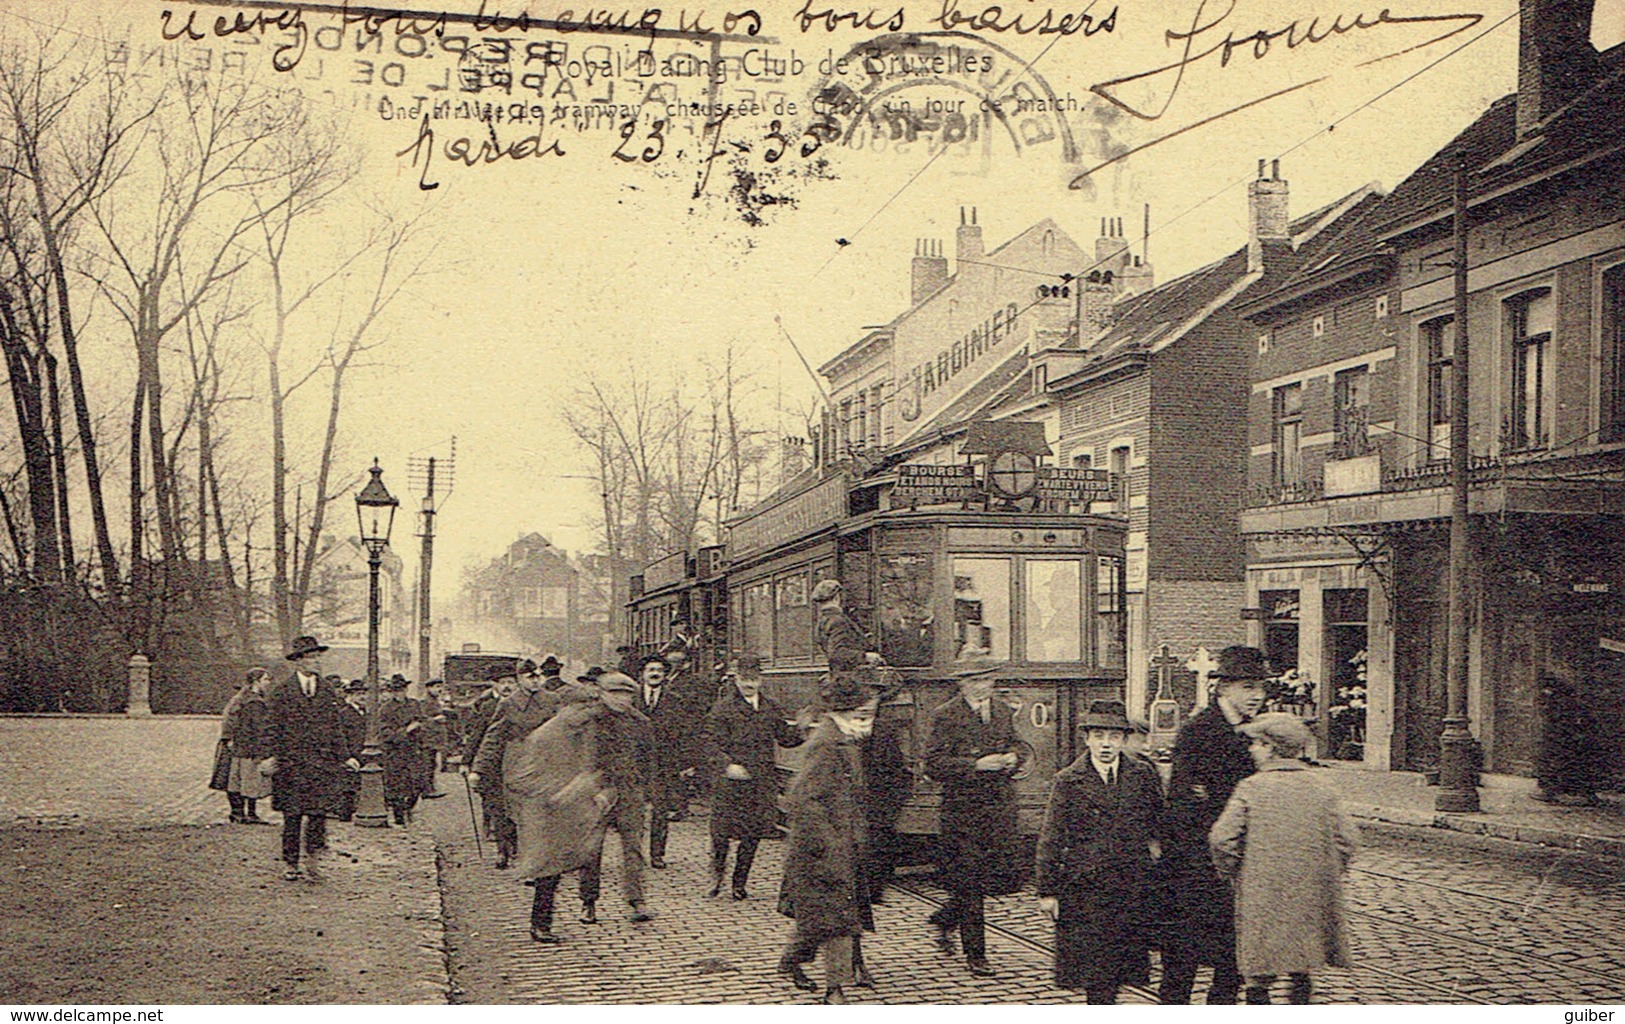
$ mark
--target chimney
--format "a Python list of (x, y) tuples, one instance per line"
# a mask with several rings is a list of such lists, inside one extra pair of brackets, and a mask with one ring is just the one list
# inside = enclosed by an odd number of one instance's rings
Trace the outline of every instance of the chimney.
[[(960, 207), (960, 225), (957, 230), (956, 247), (956, 261), (962, 263), (967, 260), (980, 261), (985, 255), (981, 229), (977, 222), (976, 207)], [(963, 272), (966, 267), (960, 266), (957, 271)]]
[(940, 240), (918, 239), (911, 267), (911, 305), (917, 305), (941, 287), (948, 279), (948, 261), (943, 254)]
[(1102, 271), (1111, 271), (1115, 279), (1129, 264), (1129, 251), (1127, 242), (1124, 237), (1120, 218), (1102, 218), (1101, 236), (1095, 242), (1095, 264), (1092, 269)]
[(1259, 159), (1257, 179), (1249, 185), (1249, 223), (1248, 272), (1263, 270), (1265, 249), (1272, 243), (1290, 245), (1289, 216), (1289, 193), (1288, 182), (1279, 176), (1279, 160), (1269, 161), (1269, 176), (1265, 177), (1266, 159)]
[(1516, 102), (1516, 130), (1519, 141), (1534, 134), (1545, 120), (1584, 92), (1597, 77), (1598, 54), (1589, 37), (1595, 0), (1520, 0), (1518, 87)]

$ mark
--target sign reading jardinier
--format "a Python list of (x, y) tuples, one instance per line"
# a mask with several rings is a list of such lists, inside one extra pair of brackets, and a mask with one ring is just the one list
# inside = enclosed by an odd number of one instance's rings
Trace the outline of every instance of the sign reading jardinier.
[(1082, 502), (1110, 497), (1114, 489), (1112, 475), (1108, 470), (1058, 467), (1040, 467), (1034, 495), (1045, 499)]
[(729, 559), (736, 561), (744, 555), (773, 547), (834, 525), (847, 515), (847, 482), (845, 476), (836, 476), (729, 525)]
[(982, 495), (976, 481), (975, 467), (971, 465), (904, 465), (897, 468), (898, 479), (890, 494), (893, 505), (938, 504), (962, 503), (979, 499)]

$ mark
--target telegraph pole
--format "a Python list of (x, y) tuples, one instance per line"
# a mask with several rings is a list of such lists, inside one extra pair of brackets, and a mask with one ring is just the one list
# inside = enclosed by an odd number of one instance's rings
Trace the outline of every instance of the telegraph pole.
[(436, 458), (431, 456), (427, 461), (427, 479), (425, 495), (422, 506), (423, 517), (420, 571), (418, 650), (418, 678), (426, 682), (431, 676), (430, 662), (431, 624), (431, 581), (434, 535)]
[(1477, 812), (1481, 805), (1474, 778), (1473, 750), (1475, 741), (1468, 728), (1467, 687), (1469, 664), (1469, 637), (1468, 618), (1471, 607), (1470, 458), (1468, 307), (1467, 183), (1465, 157), (1458, 157), (1454, 185), (1454, 343), (1451, 359), (1452, 399), (1450, 429), (1451, 510), (1449, 542), (1447, 647), (1447, 706), (1440, 739), (1440, 791), (1436, 798), (1436, 809), (1442, 812)]

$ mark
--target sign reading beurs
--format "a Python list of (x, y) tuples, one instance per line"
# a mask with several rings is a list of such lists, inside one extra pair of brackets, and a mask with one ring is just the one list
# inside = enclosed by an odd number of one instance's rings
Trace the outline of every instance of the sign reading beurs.
[(766, 508), (761, 509), (729, 525), (729, 559), (736, 562), (747, 555), (772, 548), (834, 525), (847, 516), (847, 481), (845, 475), (838, 475)]

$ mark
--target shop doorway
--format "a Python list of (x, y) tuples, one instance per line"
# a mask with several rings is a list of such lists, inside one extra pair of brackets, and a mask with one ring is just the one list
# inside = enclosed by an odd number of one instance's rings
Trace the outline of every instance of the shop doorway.
[(1326, 751), (1331, 758), (1360, 761), (1364, 754), (1367, 701), (1366, 669), (1368, 645), (1367, 590), (1361, 589), (1329, 589), (1323, 592), (1325, 630), (1324, 645), (1327, 685), (1320, 706), (1325, 709)]
[(1396, 610), (1395, 633), (1395, 674), (1396, 700), (1403, 717), (1402, 726), (1397, 732), (1401, 748), (1394, 752), (1395, 766), (1405, 770), (1424, 771), (1438, 767), (1439, 743), (1446, 693), (1446, 635), (1445, 607), (1442, 602), (1415, 600)]

